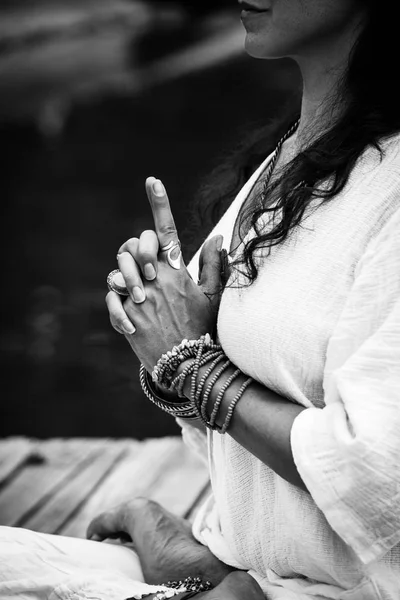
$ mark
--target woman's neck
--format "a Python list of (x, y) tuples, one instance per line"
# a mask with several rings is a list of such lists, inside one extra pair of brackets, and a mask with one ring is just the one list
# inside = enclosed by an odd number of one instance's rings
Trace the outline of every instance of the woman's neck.
[(345, 30), (341, 31), (340, 36), (325, 40), (316, 48), (309, 52), (305, 52), (300, 56), (293, 56), (301, 71), (303, 83), (303, 90), (300, 123), (297, 131), (296, 142), (299, 151), (332, 125), (340, 116), (345, 108), (348, 100), (342, 87), (342, 82), (348, 66), (350, 55), (362, 28), (365, 17), (358, 12), (348, 24)]
[(333, 70), (318, 71), (320, 73), (311, 72), (309, 77), (303, 73), (303, 90), (300, 120), (296, 138), (296, 145), (299, 151), (303, 148), (308, 145), (319, 135), (331, 126), (341, 115), (346, 105), (346, 98), (341, 92), (340, 88), (346, 65), (337, 65)]

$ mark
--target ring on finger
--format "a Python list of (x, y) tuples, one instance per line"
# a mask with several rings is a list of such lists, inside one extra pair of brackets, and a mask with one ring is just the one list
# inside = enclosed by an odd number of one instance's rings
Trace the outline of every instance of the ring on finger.
[(120, 270), (116, 268), (116, 270), (111, 271), (107, 277), (107, 285), (109, 290), (115, 292), (121, 296), (129, 296), (129, 293), (126, 287), (124, 279)]
[[(180, 242), (178, 241), (171, 240), (168, 245), (160, 248), (160, 252), (167, 252), (166, 258), (169, 265), (176, 270), (179, 270), (181, 267), (181, 259), (182, 255)], [(172, 255), (177, 248), (179, 248), (179, 252), (177, 258), (172, 258)]]

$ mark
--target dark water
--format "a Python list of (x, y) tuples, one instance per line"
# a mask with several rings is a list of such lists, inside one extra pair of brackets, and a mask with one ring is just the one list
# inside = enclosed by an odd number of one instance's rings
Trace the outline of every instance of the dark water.
[(168, 189), (178, 228), (183, 234), (187, 225), (191, 200), (203, 177), (216, 163), (221, 154), (232, 147), (246, 130), (277, 112), (291, 84), (286, 72), (278, 63), (267, 63), (244, 57), (232, 62), (154, 89), (137, 99), (113, 97), (79, 106), (72, 110), (62, 134), (53, 138), (44, 138), (31, 125), (2, 125), (0, 139), (3, 157), (1, 169), (3, 287), (1, 316), (2, 400), (1, 435), (18, 434), (40, 436), (132, 436), (138, 438), (178, 432), (175, 423), (148, 402), (141, 393), (137, 376), (138, 364), (127, 343), (110, 327), (104, 302), (106, 274), (116, 266), (115, 253), (124, 240), (153, 225), (144, 188), (144, 180), (149, 174), (162, 178)]

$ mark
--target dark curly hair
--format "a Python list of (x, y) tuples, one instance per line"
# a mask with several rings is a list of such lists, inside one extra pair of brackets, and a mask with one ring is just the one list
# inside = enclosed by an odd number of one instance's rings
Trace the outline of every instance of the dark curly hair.
[[(257, 249), (264, 248), (269, 252), (272, 247), (285, 241), (293, 229), (300, 225), (308, 204), (312, 198), (320, 198), (322, 202), (331, 201), (344, 187), (357, 160), (365, 149), (372, 145), (382, 154), (380, 143), (383, 139), (400, 131), (400, 105), (396, 82), (397, 60), (397, 23), (384, 9), (388, 3), (378, 3), (374, 0), (359, 0), (367, 9), (367, 19), (351, 53), (348, 66), (334, 102), (346, 98), (344, 110), (331, 128), (323, 133), (289, 163), (279, 174), (279, 196), (276, 192), (276, 203), (271, 203), (271, 197), (263, 200), (262, 185), (258, 191), (257, 208), (251, 207), (241, 215), (240, 230), (248, 231), (252, 226), (257, 234), (245, 243), (242, 255), (235, 261), (235, 265), (241, 264), (250, 284), (257, 278), (257, 267), (254, 256)], [(270, 124), (254, 133), (244, 145), (223, 164), (214, 171), (202, 187), (200, 205), (203, 218), (215, 223), (232, 201), (244, 183), (272, 150), (279, 139), (298, 116), (300, 108), (299, 103), (294, 107), (289, 106), (280, 120)], [(258, 224), (263, 213), (272, 213), (272, 228), (266, 233)]]

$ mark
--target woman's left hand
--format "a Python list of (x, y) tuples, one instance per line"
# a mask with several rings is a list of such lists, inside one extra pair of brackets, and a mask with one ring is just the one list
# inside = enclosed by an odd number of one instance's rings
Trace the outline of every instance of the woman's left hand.
[[(157, 277), (152, 281), (142, 280), (141, 284), (145, 294), (145, 300), (140, 303), (134, 300), (133, 290), (141, 276), (139, 268), (131, 253), (122, 251), (118, 258), (118, 263), (130, 295), (123, 304), (119, 295), (110, 291), (106, 299), (112, 324), (117, 330), (121, 330), (121, 323), (128, 316), (136, 331), (130, 335), (125, 334), (133, 350), (148, 372), (152, 371), (160, 356), (170, 350), (184, 339), (197, 339), (203, 334), (213, 332), (216, 321), (221, 285), (220, 273), (221, 269), (221, 236), (216, 236), (208, 241), (203, 248), (201, 277), (198, 285), (194, 282), (185, 266), (181, 255), (178, 236), (165, 189), (161, 182), (150, 177), (145, 184), (151, 206), (160, 249), (157, 267)], [(170, 254), (162, 249), (169, 245), (176, 247)], [(172, 263), (180, 268), (173, 268), (167, 258), (172, 259)]]
[(168, 580), (176, 580), (183, 579), (188, 576), (198, 576), (205, 580), (209, 580), (215, 585), (219, 584), (233, 569), (217, 559), (206, 546), (199, 543), (193, 536), (190, 523), (184, 519), (172, 514), (157, 503), (143, 498), (134, 498), (97, 516), (89, 525), (87, 532), (87, 538), (96, 541), (118, 537), (132, 542), (134, 548), (138, 555), (143, 572), (145, 581), (152, 584), (159, 584)]

